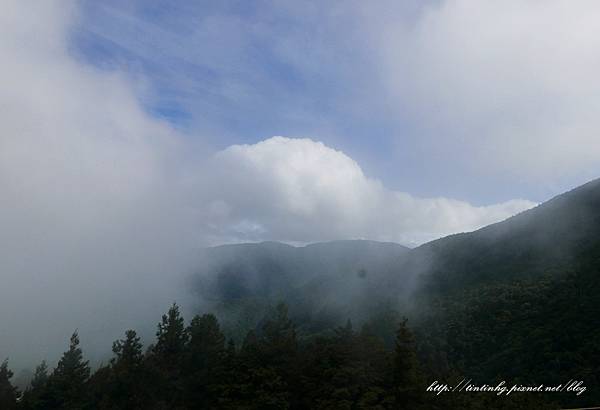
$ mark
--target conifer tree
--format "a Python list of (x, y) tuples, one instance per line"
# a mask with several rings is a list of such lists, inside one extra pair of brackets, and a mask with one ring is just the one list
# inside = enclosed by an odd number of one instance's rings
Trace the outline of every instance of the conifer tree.
[(190, 406), (209, 408), (216, 406), (217, 397), (222, 391), (222, 384), (225, 380), (225, 337), (221, 331), (219, 324), (215, 316), (211, 314), (206, 314), (202, 316), (195, 316), (192, 320), (188, 329), (189, 340), (186, 353), (186, 360), (184, 364), (185, 376), (187, 380), (186, 387), (186, 400)]
[(187, 348), (189, 361), (195, 368), (211, 368), (217, 366), (222, 359), (225, 352), (225, 337), (221, 330), (218, 322), (216, 318), (213, 314), (206, 314), (202, 316), (195, 316), (192, 320), (188, 329), (189, 341)]
[(158, 324), (157, 337), (157, 341), (154, 347), (154, 352), (160, 360), (164, 360), (173, 363), (178, 362), (182, 359), (188, 337), (185, 327), (183, 318), (180, 313), (178, 305), (174, 303), (169, 310), (167, 314), (162, 316), (161, 323)]
[(408, 318), (404, 318), (401, 323), (397, 331), (396, 336), (393, 365), (393, 378), (395, 395), (397, 405), (409, 408), (417, 408), (422, 404), (423, 394), (423, 383), (422, 376), (416, 354), (414, 337), (407, 325)]
[(48, 372), (48, 368), (45, 360), (43, 360), (36, 368), (32, 379), (30, 383), (31, 389), (36, 390), (42, 389), (47, 383), (49, 377)]
[(77, 331), (72, 334), (70, 341), (69, 348), (62, 356), (48, 381), (49, 385), (49, 393), (50, 399), (48, 405), (49, 408), (79, 408), (84, 399), (85, 393), (85, 385), (90, 375), (90, 370), (89, 363), (83, 359), (83, 356)]
[(138, 336), (134, 330), (127, 330), (124, 339), (115, 341), (113, 344), (112, 350), (115, 356), (111, 361), (112, 381), (111, 398), (116, 407), (121, 408), (138, 408), (143, 399), (141, 386), (143, 375), (143, 360), (142, 345)]
[(32, 379), (28, 388), (24, 391), (21, 402), (20, 408), (25, 409), (40, 409), (44, 408), (44, 397), (46, 393), (46, 389), (49, 378), (47, 365), (45, 361), (42, 361), (36, 368)]
[(16, 408), (16, 401), (18, 396), (18, 392), (16, 388), (11, 384), (10, 380), (13, 376), (13, 372), (8, 368), (8, 360), (4, 360), (0, 366), (0, 409), (12, 410)]
[(185, 382), (182, 378), (182, 368), (188, 337), (183, 318), (180, 313), (178, 305), (175, 302), (169, 309), (167, 314), (163, 315), (156, 334), (157, 338), (156, 343), (152, 348), (149, 360), (152, 376), (152, 389), (157, 406), (163, 406), (167, 408), (177, 408), (183, 399)]
[(111, 361), (113, 368), (122, 367), (126, 369), (134, 369), (140, 366), (143, 357), (142, 352), (142, 345), (138, 336), (134, 330), (127, 330), (125, 334), (125, 339), (115, 341), (112, 346), (112, 350), (115, 356)]

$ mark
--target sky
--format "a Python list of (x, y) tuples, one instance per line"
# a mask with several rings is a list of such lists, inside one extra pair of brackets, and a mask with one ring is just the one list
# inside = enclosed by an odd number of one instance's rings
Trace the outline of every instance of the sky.
[(32, 3), (7, 0), (0, 16), (0, 235), (0, 351), (11, 351), (17, 364), (56, 350), (76, 327), (99, 345), (109, 345), (123, 329), (157, 316), (175, 299), (180, 301), (183, 276), (193, 270), (193, 258), (199, 247), (233, 242), (275, 240), (298, 244), (327, 240), (359, 238), (398, 242), (412, 247), (447, 234), (472, 230), (504, 219), (600, 175), (600, 76), (600, 3), (557, 1), (303, 1), (48, 1)]
[(564, 1), (537, 2), (409, 1), (380, 1), (313, 1), (301, 2), (248, 1), (195, 2), (127, 1), (81, 2), (81, 17), (71, 33), (70, 46), (81, 62), (109, 71), (124, 72), (136, 86), (139, 100), (151, 115), (164, 119), (191, 138), (200, 138), (216, 150), (235, 144), (253, 144), (273, 136), (308, 137), (343, 152), (358, 162), (368, 176), (382, 181), (388, 188), (422, 197), (447, 197), (467, 201), (475, 205), (489, 205), (517, 198), (539, 202), (597, 176), (599, 167), (596, 130), (598, 49), (596, 21), (598, 6), (587, 0), (575, 7)]

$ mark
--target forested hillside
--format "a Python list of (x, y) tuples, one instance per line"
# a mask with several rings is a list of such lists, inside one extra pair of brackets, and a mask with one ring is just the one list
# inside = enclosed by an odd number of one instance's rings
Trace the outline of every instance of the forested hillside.
[(440, 294), (477, 286), (483, 283), (494, 283), (537, 278), (543, 276), (559, 277), (580, 267), (592, 265), (600, 256), (600, 180), (595, 180), (555, 198), (535, 208), (515, 216), (503, 222), (491, 225), (474, 232), (454, 235), (425, 244), (411, 252), (409, 261), (403, 268), (420, 274), (421, 286), (427, 292)]
[(596, 180), (499, 224), (490, 226), (473, 233), (457, 235), (429, 243), (415, 250), (409, 263), (419, 272), (420, 286), (414, 296), (418, 309), (413, 312), (419, 341), (424, 351), (436, 352), (443, 351), (449, 364), (461, 372), (479, 380), (513, 379), (526, 383), (558, 383), (572, 379), (583, 380), (589, 387), (583, 397), (567, 399), (563, 404), (582, 405), (600, 402), (600, 313), (600, 181)]
[[(287, 282), (288, 289), (284, 299), (297, 302), (290, 308), (302, 333), (319, 333), (350, 318), (360, 324), (371, 321), (378, 336), (390, 347), (393, 339), (393, 325), (401, 315), (409, 315), (417, 334), (417, 344), (422, 360), (427, 363), (431, 374), (450, 368), (483, 381), (514, 379), (526, 383), (583, 380), (590, 386), (583, 396), (569, 402), (586, 403), (600, 401), (600, 393), (592, 387), (600, 385), (600, 357), (599, 353), (600, 305), (599, 281), (600, 259), (600, 180), (595, 180), (508, 220), (470, 233), (453, 235), (398, 254), (386, 259), (380, 255), (380, 264), (361, 263), (328, 271), (322, 269), (312, 282)], [(221, 306), (244, 306), (246, 299), (223, 297)], [(362, 244), (359, 240), (348, 255), (355, 255)], [(241, 275), (246, 266), (242, 263), (236, 267)], [(273, 269), (271, 275), (276, 276), (282, 270)], [(253, 300), (269, 301), (260, 297)], [(325, 250), (329, 244), (320, 244)]]

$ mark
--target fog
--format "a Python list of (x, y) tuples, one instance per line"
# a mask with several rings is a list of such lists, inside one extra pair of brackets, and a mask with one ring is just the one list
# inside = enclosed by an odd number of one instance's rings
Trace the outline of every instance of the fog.
[(36, 13), (19, 1), (7, 1), (0, 16), (0, 52), (3, 58), (0, 76), (0, 358), (9, 357), (12, 369), (28, 368), (47, 358), (52, 367), (74, 330), (79, 330), (85, 355), (96, 363), (107, 358), (111, 343), (130, 327), (142, 332), (147, 344), (161, 315), (174, 300), (181, 304), (188, 319), (199, 301), (188, 289), (186, 279), (199, 265), (197, 250), (211, 244), (241, 241), (276, 240), (301, 243), (338, 238), (365, 238), (415, 244), (450, 233), (468, 230), (504, 219), (535, 204), (518, 199), (488, 206), (474, 206), (466, 202), (445, 198), (425, 199), (390, 190), (363, 173), (359, 165), (347, 155), (312, 139), (274, 138), (252, 145), (239, 145), (220, 150), (204, 147), (202, 136), (189, 136), (146, 113), (129, 78), (117, 71), (104, 71), (80, 62), (70, 54), (69, 30), (78, 17), (76, 3), (50, 1), (36, 4)]
[(0, 310), (0, 357), (9, 356), (11, 367), (30, 366), (43, 358), (53, 361), (64, 348), (70, 334), (79, 328), (85, 350), (93, 356), (110, 348), (110, 342), (127, 328), (158, 319), (171, 301), (185, 299), (180, 289), (182, 273), (187, 271), (186, 256), (197, 243), (187, 225), (189, 221), (176, 174), (185, 171), (172, 166), (175, 158), (181, 159), (180, 137), (166, 125), (153, 120), (144, 113), (122, 77), (83, 66), (69, 56), (66, 40), (70, 20), (76, 19), (76, 10), (61, 3), (43, 2), (35, 17), (21, 2), (7, 2), (1, 20), (0, 49), (3, 55), (1, 104), (0, 165), (0, 249), (1, 271)]

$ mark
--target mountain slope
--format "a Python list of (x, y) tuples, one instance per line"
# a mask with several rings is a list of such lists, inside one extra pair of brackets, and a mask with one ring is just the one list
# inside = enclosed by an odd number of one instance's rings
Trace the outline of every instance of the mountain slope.
[(486, 284), (532, 279), (547, 276), (554, 277), (570, 272), (600, 255), (600, 180), (595, 180), (502, 222), (472, 232), (454, 235), (430, 242), (412, 250), (396, 244), (365, 241), (339, 241), (296, 247), (274, 242), (221, 246), (204, 250), (200, 260), (195, 287), (204, 299), (224, 300), (250, 298), (284, 299), (295, 295), (295, 299), (302, 298), (301, 293), (320, 294), (320, 299), (337, 297), (334, 293), (345, 294), (344, 290), (363, 288), (379, 289), (378, 299), (402, 299), (416, 288), (423, 295), (431, 294), (442, 295)]
[(484, 382), (507, 380), (524, 384), (558, 385), (572, 379), (583, 381), (589, 390), (583, 396), (561, 395), (555, 396), (560, 402), (571, 407), (595, 404), (600, 400), (600, 392), (595, 387), (600, 384), (600, 303), (600, 180), (595, 180), (508, 220), (471, 233), (456, 235), (426, 244), (412, 251), (403, 267), (419, 278), (419, 287), (414, 296), (416, 309), (411, 312), (421, 346), (421, 357), (431, 358), (443, 352), (442, 360), (431, 364), (432, 369), (449, 366), (474, 379)]
[(600, 255), (600, 180), (595, 180), (502, 222), (469, 233), (454, 235), (425, 244), (411, 252), (410, 260), (401, 268), (420, 276), (422, 287), (425, 291), (443, 293), (462, 289), (483, 283), (535, 278), (544, 275), (561, 275)]

